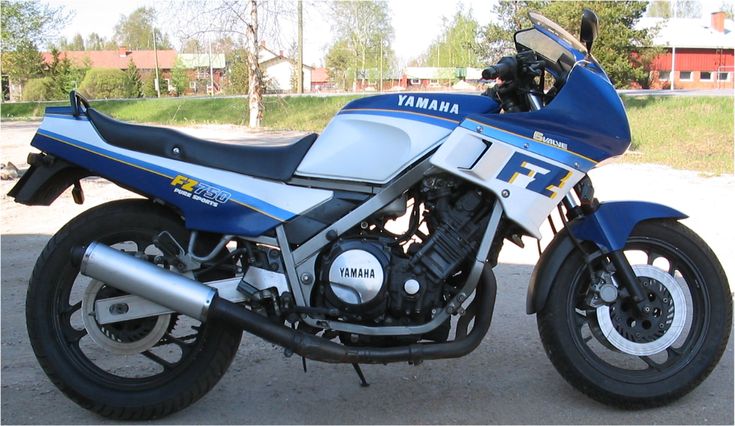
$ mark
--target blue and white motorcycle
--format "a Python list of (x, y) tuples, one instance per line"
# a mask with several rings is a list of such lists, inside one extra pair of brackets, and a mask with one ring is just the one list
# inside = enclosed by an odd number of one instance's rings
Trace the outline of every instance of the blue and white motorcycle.
[(504, 242), (522, 244), (521, 236), (541, 237), (540, 226), (557, 214), (555, 236), (536, 265), (528, 291), (527, 312), (535, 315), (547, 355), (566, 380), (593, 399), (625, 407), (649, 407), (667, 403), (691, 391), (711, 372), (725, 350), (732, 319), (730, 289), (722, 267), (707, 244), (679, 221), (686, 215), (671, 208), (646, 202), (598, 202), (587, 173), (600, 162), (625, 153), (631, 138), (625, 110), (610, 81), (590, 52), (598, 28), (595, 13), (584, 11), (580, 41), (542, 15), (529, 14), (533, 27), (514, 34), (518, 53), (485, 70), (483, 78), (501, 81), (482, 96), (415, 92), (354, 99), (335, 116), (320, 136), (313, 134), (287, 145), (232, 145), (197, 139), (169, 129), (121, 123), (99, 112), (73, 91), (70, 107), (50, 107), (31, 144), (43, 153), (29, 155), (30, 169), (9, 194), (22, 204), (49, 205), (70, 186), (75, 202), (84, 202), (81, 178), (99, 176), (145, 197), (108, 203), (86, 211), (64, 226), (47, 244), (33, 271), (27, 297), (27, 328), (38, 361), (56, 386), (81, 406), (105, 416), (124, 419), (147, 419), (163, 416), (192, 404), (216, 384), (234, 358), (243, 330), (283, 347), (287, 353), (318, 361), (353, 364), (364, 385), (359, 363), (419, 362), (467, 355), (480, 344), (490, 325), (497, 290), (493, 270)]

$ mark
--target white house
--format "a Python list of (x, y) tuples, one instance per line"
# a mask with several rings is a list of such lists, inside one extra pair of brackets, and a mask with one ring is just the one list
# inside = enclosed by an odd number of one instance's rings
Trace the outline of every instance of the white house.
[[(266, 82), (266, 91), (270, 93), (287, 93), (296, 91), (295, 82), (295, 70), (298, 62), (283, 55), (283, 50), (277, 54), (262, 45), (259, 52), (259, 62), (264, 74)], [(304, 92), (309, 92), (311, 88), (311, 75), (313, 67), (304, 64), (303, 69), (303, 82)]]

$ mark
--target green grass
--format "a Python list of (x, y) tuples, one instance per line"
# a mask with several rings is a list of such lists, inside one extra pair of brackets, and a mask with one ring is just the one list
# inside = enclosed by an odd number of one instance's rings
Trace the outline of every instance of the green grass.
[[(123, 121), (177, 125), (215, 123), (241, 125), (246, 124), (247, 98), (164, 98), (162, 99), (150, 99), (103, 101), (95, 101), (91, 104), (97, 109)], [(264, 97), (265, 114), (263, 124), (267, 128), (285, 130), (300, 130), (320, 132), (326, 125), (333, 115), (348, 102), (359, 96), (341, 96), (319, 97), (299, 96), (301, 97)], [(62, 102), (58, 104), (18, 103), (6, 103), (2, 105), (2, 119), (24, 119), (41, 117), (46, 106), (66, 104)]]
[[(627, 108), (633, 139), (631, 150), (623, 157), (623, 161), (639, 163), (656, 163), (713, 174), (733, 173), (733, 97), (632, 97), (624, 96), (623, 100)], [(209, 123), (246, 125), (247, 98), (164, 98), (117, 101), (93, 101), (94, 107), (124, 121), (178, 125)], [(336, 112), (348, 102), (359, 96), (343, 96), (321, 97), (302, 96), (298, 97), (265, 97), (264, 127), (271, 129), (282, 129), (320, 132)], [(42, 117), (45, 105), (65, 105), (61, 102), (57, 104), (19, 103), (2, 103), (0, 114), (3, 120), (35, 118)]]
[(624, 156), (624, 161), (640, 163), (659, 163), (682, 169), (695, 170), (712, 174), (733, 173), (733, 142), (734, 138), (733, 123), (733, 97), (691, 97), (687, 96), (669, 97), (650, 97), (622, 97), (628, 113), (633, 140), (629, 153)]

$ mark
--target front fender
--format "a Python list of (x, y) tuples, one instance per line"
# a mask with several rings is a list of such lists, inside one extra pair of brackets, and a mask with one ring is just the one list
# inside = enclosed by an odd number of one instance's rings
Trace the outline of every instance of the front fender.
[[(622, 249), (634, 227), (642, 221), (653, 219), (684, 219), (686, 215), (672, 208), (658, 204), (646, 202), (623, 201), (602, 203), (595, 213), (581, 217), (570, 222), (568, 227), (575, 238), (582, 241), (588, 241), (597, 245), (603, 253), (607, 253)], [(566, 229), (558, 233), (546, 249), (535, 267), (530, 280), (527, 296), (527, 314), (533, 314), (542, 310), (557, 274), (563, 263), (575, 249), (575, 244)]]
[(634, 201), (613, 202), (601, 203), (595, 212), (576, 219), (569, 223), (569, 227), (573, 235), (579, 240), (594, 242), (605, 253), (619, 250), (624, 247), (628, 237), (637, 223), (645, 220), (663, 218), (682, 219), (688, 216), (670, 207), (654, 203)]

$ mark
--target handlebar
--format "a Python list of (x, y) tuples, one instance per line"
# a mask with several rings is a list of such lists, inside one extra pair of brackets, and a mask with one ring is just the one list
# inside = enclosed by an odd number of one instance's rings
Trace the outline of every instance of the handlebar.
[(516, 74), (517, 62), (514, 57), (503, 57), (496, 65), (488, 67), (482, 71), (482, 78), (485, 80), (493, 80), (499, 78), (505, 81), (514, 79)]

